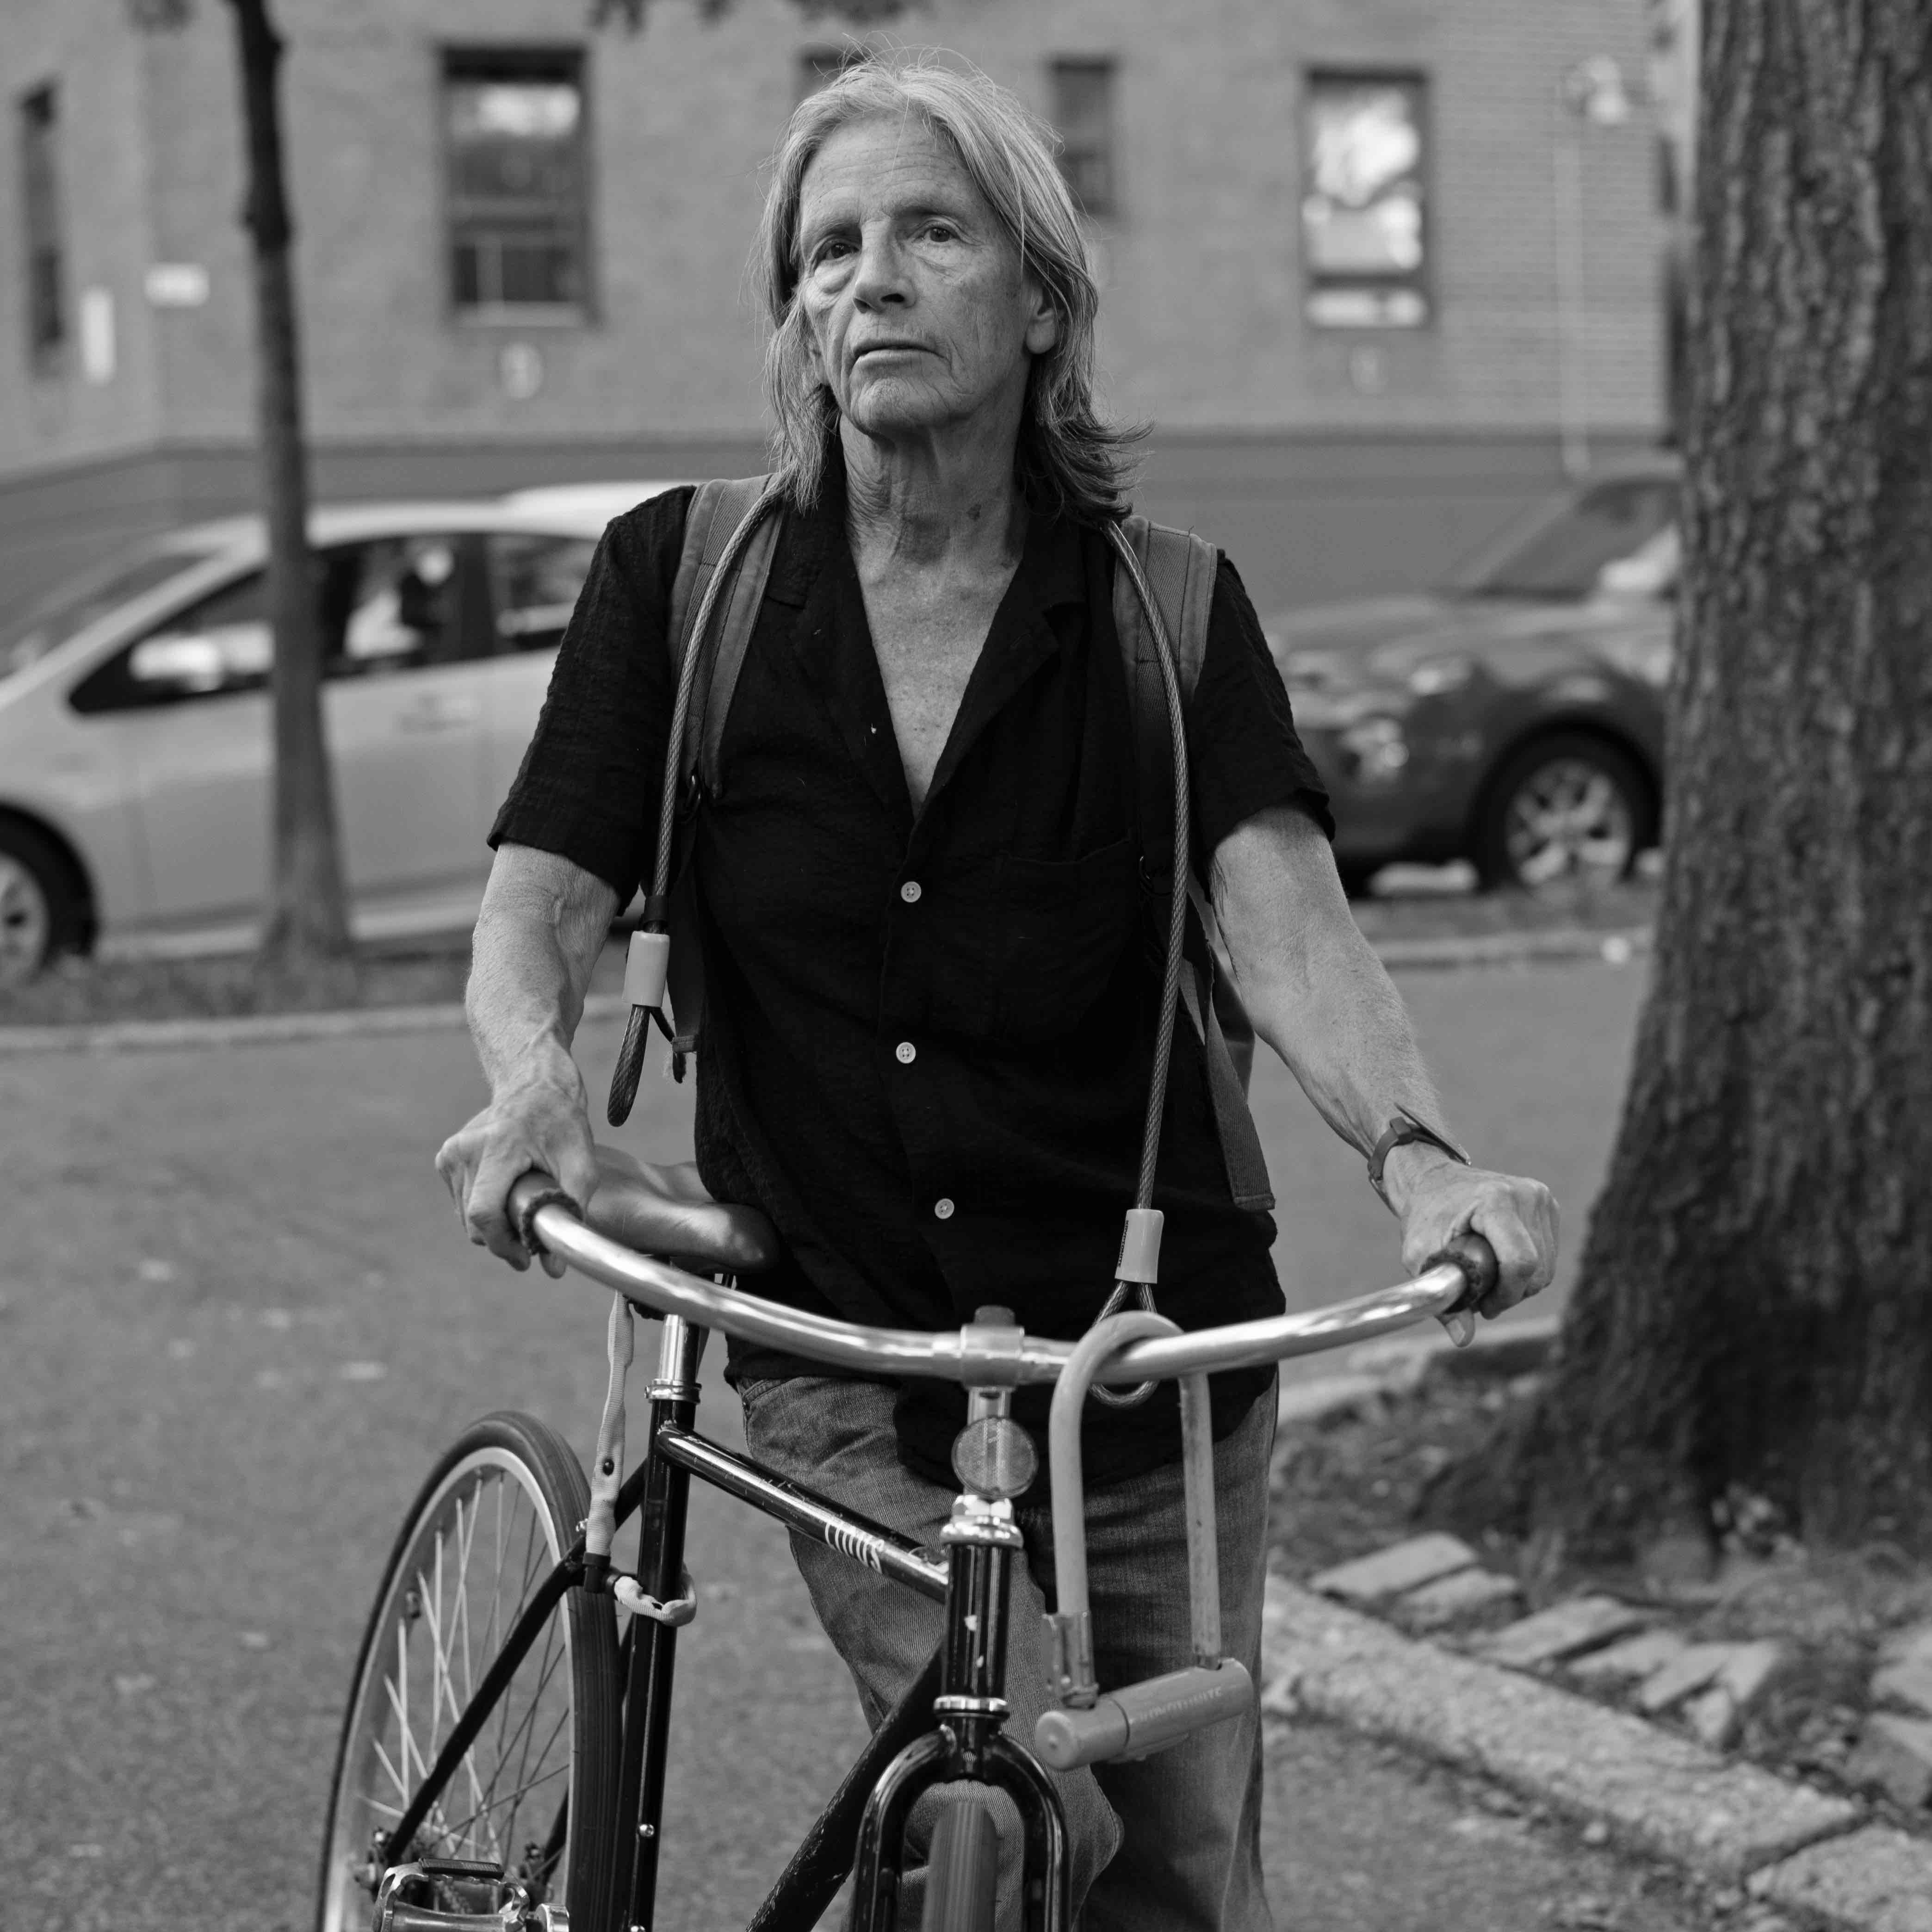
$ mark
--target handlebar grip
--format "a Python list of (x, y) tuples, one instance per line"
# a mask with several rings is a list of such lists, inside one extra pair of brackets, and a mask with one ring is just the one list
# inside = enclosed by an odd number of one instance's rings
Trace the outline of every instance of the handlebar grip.
[(1438, 1317), (1456, 1348), (1466, 1347), (1473, 1337), (1476, 1311), (1499, 1280), (1499, 1264), (1491, 1244), (1481, 1235), (1471, 1229), (1454, 1237), (1426, 1264), (1424, 1273), (1444, 1264), (1456, 1266), (1463, 1275), (1466, 1289), (1456, 1302)]
[(1465, 1276), (1466, 1292), (1450, 1312), (1478, 1307), (1498, 1283), (1500, 1268), (1492, 1247), (1486, 1238), (1472, 1229), (1454, 1237), (1426, 1263), (1424, 1271), (1448, 1263), (1458, 1268)]
[(563, 1207), (575, 1218), (582, 1220), (583, 1208), (549, 1174), (539, 1168), (532, 1168), (513, 1184), (506, 1202), (507, 1212), (525, 1249), (534, 1257), (547, 1252), (535, 1231), (535, 1217), (544, 1208), (554, 1205)]
[(1196, 1666), (1102, 1694), (1090, 1708), (1054, 1708), (1042, 1714), (1036, 1724), (1034, 1747), (1042, 1760), (1057, 1772), (1119, 1756), (1143, 1756), (1206, 1727), (1243, 1714), (1254, 1703), (1253, 1683), (1244, 1665), (1226, 1658), (1214, 1666)]

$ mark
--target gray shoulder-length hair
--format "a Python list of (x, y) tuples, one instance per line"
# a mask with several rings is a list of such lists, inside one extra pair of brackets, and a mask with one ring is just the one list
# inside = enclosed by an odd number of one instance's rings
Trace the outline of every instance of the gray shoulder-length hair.
[(861, 121), (914, 115), (948, 142), (1050, 302), (1059, 321), (1055, 343), (1031, 368), (1016, 457), (1016, 481), (1030, 508), (1092, 523), (1123, 514), (1131, 474), (1130, 449), (1142, 432), (1102, 423), (1092, 395), (1097, 287), (1076, 207), (1054, 158), (1058, 138), (1011, 94), (979, 71), (958, 72), (925, 60), (861, 58), (796, 107), (775, 157), (753, 268), (772, 326), (765, 360), (765, 388), (776, 417), (775, 456), (792, 500), (804, 506), (816, 500), (838, 421), (836, 404), (817, 368), (797, 291), (801, 272), (798, 232), (802, 182), (813, 158), (838, 129)]

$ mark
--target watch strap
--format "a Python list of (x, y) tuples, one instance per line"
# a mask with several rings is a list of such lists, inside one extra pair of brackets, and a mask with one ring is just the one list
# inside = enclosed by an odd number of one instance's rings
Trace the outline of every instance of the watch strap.
[(1440, 1132), (1425, 1124), (1405, 1109), (1398, 1108), (1378, 1139), (1368, 1159), (1368, 1174), (1370, 1184), (1385, 1206), (1394, 1209), (1387, 1194), (1383, 1175), (1387, 1157), (1397, 1146), (1419, 1142), (1432, 1144), (1462, 1166), (1472, 1165), (1469, 1155)]

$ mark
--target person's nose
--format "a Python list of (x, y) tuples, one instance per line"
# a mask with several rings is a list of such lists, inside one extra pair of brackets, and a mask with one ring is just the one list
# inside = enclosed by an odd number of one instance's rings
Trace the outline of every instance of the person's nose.
[(905, 258), (896, 236), (888, 230), (862, 236), (857, 267), (852, 285), (853, 299), (861, 309), (876, 310), (904, 305), (911, 298)]

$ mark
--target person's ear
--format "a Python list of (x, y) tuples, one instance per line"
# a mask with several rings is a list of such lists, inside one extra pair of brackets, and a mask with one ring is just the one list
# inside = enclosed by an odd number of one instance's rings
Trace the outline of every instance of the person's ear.
[(1036, 356), (1046, 354), (1057, 345), (1060, 334), (1060, 315), (1046, 292), (1030, 276), (1024, 286), (1029, 304), (1024, 340), (1028, 352)]

